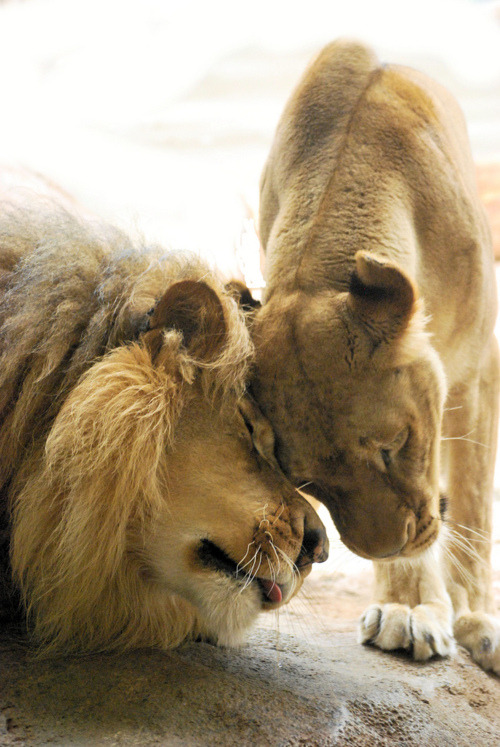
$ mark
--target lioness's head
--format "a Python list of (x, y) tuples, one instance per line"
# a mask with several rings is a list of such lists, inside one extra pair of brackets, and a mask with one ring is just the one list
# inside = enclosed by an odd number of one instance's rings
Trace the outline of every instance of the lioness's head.
[(401, 269), (381, 257), (359, 252), (349, 289), (299, 290), (284, 296), (275, 293), (257, 314), (252, 327), (257, 351), (253, 392), (275, 430), (277, 461), (296, 484), (310, 483), (305, 489), (320, 498), (328, 507), (345, 545), (360, 555), (372, 558), (409, 557), (429, 547), (438, 535), (444, 501), (440, 501), (439, 484), (440, 428), (446, 387), (442, 367), (425, 331), (425, 321), (414, 284)]
[(247, 332), (232, 300), (201, 281), (185, 280), (172, 284), (150, 313), (137, 320), (135, 338), (124, 342), (93, 363), (67, 397), (43, 445), (17, 478), (12, 541), (12, 566), (38, 638), (49, 647), (65, 650), (142, 646), (173, 646), (187, 637), (203, 636), (225, 645), (238, 644), (260, 610), (275, 609), (292, 597), (315, 561), (327, 559), (327, 542), (324, 527), (311, 506), (297, 492), (276, 467), (272, 431), (253, 401), (242, 395), (249, 351)]

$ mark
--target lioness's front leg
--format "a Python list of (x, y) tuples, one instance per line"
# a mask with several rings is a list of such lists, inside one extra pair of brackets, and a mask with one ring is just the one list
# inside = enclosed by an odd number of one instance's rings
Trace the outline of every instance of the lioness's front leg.
[(437, 551), (432, 548), (416, 559), (374, 563), (376, 583), (374, 597), (375, 601), (364, 613), (360, 622), (360, 639), (362, 643), (371, 643), (384, 650), (406, 649), (411, 651), (415, 660), (425, 660), (436, 654), (443, 656), (452, 654), (455, 649), (453, 634), (453, 612), (451, 602), (443, 580)]
[(448, 402), (445, 422), (445, 444), (448, 448), (449, 494), (450, 498), (446, 558), (448, 585), (455, 612), (454, 630), (457, 641), (468, 649), (481, 666), (500, 674), (500, 621), (491, 615), (494, 610), (491, 588), (490, 556), (491, 550), (493, 482), (498, 423), (498, 348), (494, 339), (487, 359), (474, 382), (453, 392)]
[(446, 523), (439, 549), (427, 551), (421, 558), (375, 563), (375, 603), (364, 612), (360, 625), (360, 638), (363, 643), (371, 643), (385, 650), (411, 649), (415, 659), (426, 659), (435, 654), (446, 655), (453, 651), (453, 632), (458, 643), (466, 647), (482, 667), (500, 674), (500, 622), (493, 615), (490, 563), (492, 520), (492, 499), (498, 420), (498, 352), (494, 340), (485, 363), (479, 371), (476, 380), (466, 386), (454, 388), (448, 398), (445, 410), (443, 445), (449, 500)]

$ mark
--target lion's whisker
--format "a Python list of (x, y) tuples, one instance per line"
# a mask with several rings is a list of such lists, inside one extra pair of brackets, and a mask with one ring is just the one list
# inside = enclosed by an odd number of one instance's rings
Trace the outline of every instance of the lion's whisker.
[(246, 562), (243, 566), (243, 562), (249, 553), (250, 551), (250, 547), (254, 544), (255, 540), (252, 540), (252, 541), (248, 543), (246, 551), (244, 555), (237, 564), (236, 569), (237, 574), (240, 570), (241, 570), (247, 565)]
[(254, 577), (254, 571), (257, 560), (260, 550), (260, 548), (257, 548), (254, 554), (250, 560), (241, 567), (241, 570), (247, 566), (251, 565), (250, 569), (245, 572), (244, 579), (243, 589), (242, 590), (246, 589), (253, 579)]

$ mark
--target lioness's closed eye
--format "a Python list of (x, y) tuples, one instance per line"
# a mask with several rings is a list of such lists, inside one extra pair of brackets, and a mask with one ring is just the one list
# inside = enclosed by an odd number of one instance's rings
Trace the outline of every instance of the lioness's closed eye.
[(187, 256), (137, 248), (124, 235), (108, 227), (83, 222), (57, 204), (24, 189), (6, 194), (0, 205), (0, 455), (1, 535), (11, 553), (2, 552), (2, 608), (19, 605), (37, 642), (47, 651), (82, 651), (140, 646), (172, 647), (187, 638), (204, 637), (225, 645), (236, 645), (261, 610), (278, 608), (296, 593), (314, 562), (327, 558), (326, 532), (314, 511), (276, 468), (272, 431), (257, 407), (244, 392), (252, 347), (239, 312), (214, 275), (201, 262)]
[(500, 624), (493, 616), (489, 565), (492, 487), (497, 428), (498, 356), (493, 330), (496, 311), (496, 294), (489, 229), (477, 193), (474, 170), (461, 110), (447, 91), (417, 71), (395, 65), (381, 65), (371, 50), (359, 43), (339, 41), (326, 46), (306, 72), (283, 111), (261, 180), (260, 235), (266, 254), (266, 288), (262, 308), (252, 311), (251, 331), (257, 350), (252, 389), (276, 433), (276, 457), (294, 483), (303, 484), (327, 505), (345, 544), (358, 554), (375, 560), (376, 586), (373, 604), (361, 619), (361, 640), (386, 649), (409, 648), (417, 660), (454, 651), (453, 633), (481, 665), (500, 674)]

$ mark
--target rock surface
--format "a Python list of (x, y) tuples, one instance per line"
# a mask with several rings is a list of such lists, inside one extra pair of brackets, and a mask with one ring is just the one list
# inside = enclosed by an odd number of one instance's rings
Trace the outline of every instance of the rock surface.
[(479, 669), (462, 649), (452, 660), (434, 660), (421, 665), (413, 662), (403, 653), (391, 655), (356, 644), (356, 621), (345, 616), (357, 614), (369, 598), (370, 569), (358, 573), (316, 574), (306, 588), (307, 597), (299, 597), (277, 619), (264, 616), (245, 648), (238, 651), (219, 649), (204, 643), (193, 643), (167, 653), (142, 651), (119, 655), (100, 655), (44, 661), (32, 660), (24, 643), (4, 635), (0, 640), (0, 745), (99, 745), (280, 746), (355, 746), (497, 747), (500, 742), (500, 681)]

